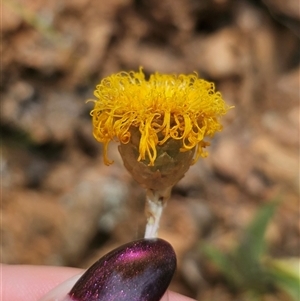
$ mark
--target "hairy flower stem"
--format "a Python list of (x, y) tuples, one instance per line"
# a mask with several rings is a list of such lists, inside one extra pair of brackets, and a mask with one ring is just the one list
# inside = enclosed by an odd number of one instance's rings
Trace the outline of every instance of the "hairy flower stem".
[(168, 187), (167, 189), (161, 190), (156, 190), (148, 189), (146, 195), (146, 202), (145, 211), (147, 219), (145, 234), (144, 238), (156, 238), (159, 226), (161, 216), (164, 208), (167, 201), (170, 197), (172, 187)]

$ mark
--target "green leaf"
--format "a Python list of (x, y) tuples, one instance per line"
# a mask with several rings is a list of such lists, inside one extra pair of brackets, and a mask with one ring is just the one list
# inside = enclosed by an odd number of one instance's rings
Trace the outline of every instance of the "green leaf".
[(230, 272), (231, 268), (231, 264), (227, 256), (222, 253), (215, 248), (209, 245), (205, 245), (201, 247), (203, 248), (202, 249), (207, 256), (215, 263), (222, 272), (226, 274), (226, 273)]
[(202, 250), (205, 255), (213, 262), (232, 286), (237, 287), (240, 285), (239, 280), (240, 278), (235, 269), (234, 271), (234, 266), (231, 261), (229, 256), (226, 255), (221, 252), (214, 247), (206, 244), (202, 246)]
[(272, 259), (268, 259), (266, 262), (266, 266), (268, 267), (271, 274), (278, 287), (285, 291), (296, 301), (300, 300), (300, 258), (294, 258), (292, 259), (282, 259), (278, 260)]
[(266, 247), (265, 237), (265, 233), (268, 225), (270, 221), (273, 216), (279, 202), (272, 202), (265, 205), (259, 210), (250, 224), (246, 229), (240, 245), (237, 249), (236, 252), (244, 255), (245, 253), (249, 257), (254, 261), (259, 261), (259, 260), (265, 251)]
[(278, 202), (271, 202), (259, 209), (253, 220), (244, 231), (239, 245), (232, 251), (229, 254), (225, 255), (213, 247), (207, 246), (203, 247), (204, 252), (216, 265), (229, 282), (232, 285), (240, 290), (252, 291), (253, 293), (260, 294), (270, 291), (274, 288), (274, 279), (264, 264), (262, 264), (262, 259), (266, 249), (265, 234), (268, 225), (276, 209)]

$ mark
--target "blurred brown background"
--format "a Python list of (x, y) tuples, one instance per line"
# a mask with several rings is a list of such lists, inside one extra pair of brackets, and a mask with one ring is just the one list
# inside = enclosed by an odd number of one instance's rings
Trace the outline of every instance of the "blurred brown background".
[(237, 300), (226, 286), (220, 273), (203, 259), (198, 247), (206, 241), (225, 252), (232, 247), (261, 205), (279, 197), (282, 201), (268, 229), (266, 237), (271, 257), (299, 257), (299, 65), (300, 8), (298, 0), (151, 0), (68, 0), (62, 1), (4, 0), (2, 4), (1, 87), (1, 146), (2, 198), (1, 202), (2, 262), (86, 267), (104, 253), (121, 244), (142, 237), (145, 223), (143, 212), (145, 193), (131, 178), (123, 166), (115, 145), (111, 145), (110, 156), (115, 162), (111, 167), (105, 166), (102, 161), (102, 146), (93, 139), (89, 113), (93, 104), (84, 102), (93, 97), (94, 87), (103, 77), (122, 70), (137, 70), (142, 65), (147, 75), (156, 71), (163, 73), (189, 73), (196, 71), (201, 77), (214, 82), (228, 104), (236, 106), (223, 120), (225, 131), (217, 134), (208, 150), (209, 157), (198, 161), (173, 190), (172, 197), (164, 213), (159, 235), (174, 245), (178, 258), (178, 269), (170, 288), (199, 300)]

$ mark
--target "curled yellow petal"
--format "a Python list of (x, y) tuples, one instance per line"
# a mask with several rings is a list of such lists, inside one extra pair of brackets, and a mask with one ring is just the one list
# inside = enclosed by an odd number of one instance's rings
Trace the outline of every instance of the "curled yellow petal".
[(164, 74), (156, 73), (151, 75), (147, 80), (141, 68), (138, 72), (121, 72), (105, 78), (96, 87), (94, 94), (96, 98), (94, 108), (91, 112), (93, 123), (93, 133), (96, 140), (104, 144), (104, 158), (106, 165), (111, 163), (107, 157), (107, 148), (110, 141), (116, 139), (122, 144), (128, 143), (132, 137), (132, 129), (138, 129), (140, 136), (137, 161), (148, 160), (150, 166), (153, 166), (157, 157), (157, 146), (162, 145), (170, 139), (182, 141), (180, 151), (184, 152), (194, 148), (196, 149), (194, 161), (207, 155), (203, 149), (209, 144), (203, 140), (207, 136), (213, 137), (216, 132), (222, 130), (222, 126), (219, 120), (221, 116), (225, 115), (230, 107), (223, 100), (220, 92), (216, 92), (214, 84), (199, 78), (197, 74), (184, 75)]

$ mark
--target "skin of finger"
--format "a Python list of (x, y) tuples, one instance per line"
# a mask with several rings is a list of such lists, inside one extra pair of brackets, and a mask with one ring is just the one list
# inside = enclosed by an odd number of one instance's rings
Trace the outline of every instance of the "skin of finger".
[(197, 301), (194, 299), (192, 299), (184, 296), (180, 294), (176, 293), (172, 291), (167, 291), (166, 293), (161, 300), (162, 301)]
[[(15, 265), (6, 265), (2, 264), (0, 267), (1, 286), (0, 300), (5, 301), (31, 301), (46, 300), (44, 296), (60, 290), (57, 290), (57, 287), (62, 288), (65, 286), (67, 290), (74, 285), (78, 278), (77, 275), (81, 274), (83, 270), (74, 268), (41, 266)], [(195, 301), (195, 300), (181, 295), (174, 292), (168, 291), (160, 301)], [(73, 280), (69, 279), (73, 277)]]
[(60, 284), (73, 276), (82, 272), (84, 270), (73, 268), (61, 267), (39, 266), (17, 265), (6, 265), (2, 264), (0, 267), (1, 286), (0, 300), (5, 301), (36, 301), (40, 299), (48, 292)]

